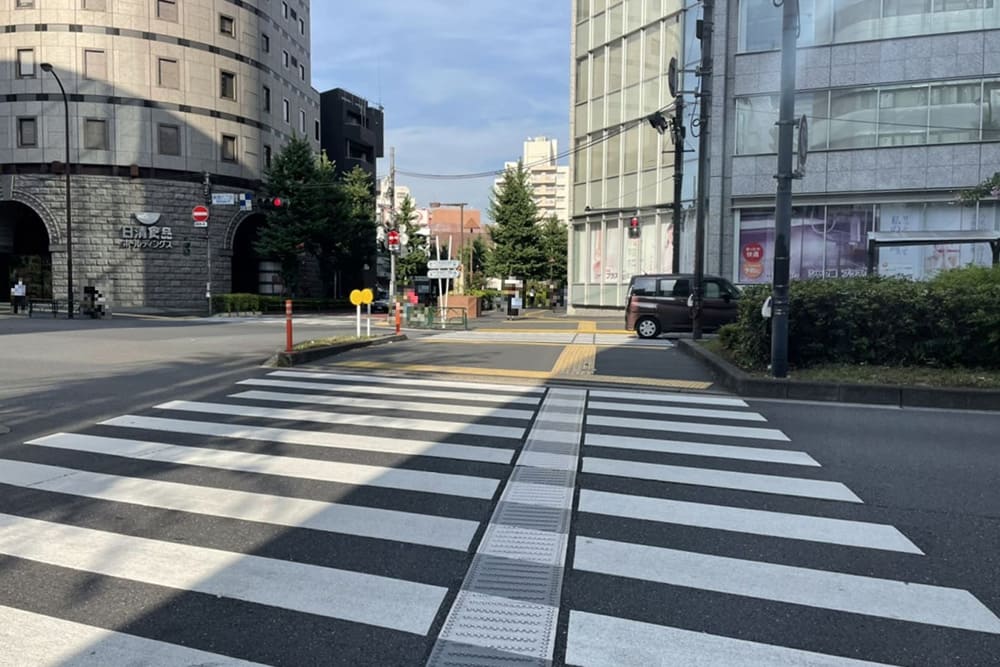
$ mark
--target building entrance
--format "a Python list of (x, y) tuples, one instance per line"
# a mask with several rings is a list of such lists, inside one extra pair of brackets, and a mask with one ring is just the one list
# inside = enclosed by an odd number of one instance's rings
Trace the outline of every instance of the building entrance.
[(49, 238), (43, 222), (36, 212), (20, 202), (10, 201), (0, 201), (0, 279), (4, 281), (3, 293), (4, 301), (8, 300), (10, 287), (20, 278), (27, 287), (27, 295), (29, 299), (51, 299), (53, 294), (52, 277), (52, 259), (49, 247)]

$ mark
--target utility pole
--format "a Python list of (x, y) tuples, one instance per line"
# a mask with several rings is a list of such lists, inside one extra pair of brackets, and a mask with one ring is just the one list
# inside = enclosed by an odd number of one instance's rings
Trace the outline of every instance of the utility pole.
[(790, 238), (792, 200), (792, 181), (796, 176), (792, 167), (796, 57), (796, 43), (798, 28), (798, 2), (794, 0), (783, 0), (781, 79), (781, 92), (779, 114), (776, 203), (775, 216), (775, 249), (772, 297), (772, 345), (771, 364), (773, 377), (786, 378), (788, 367), (788, 339)]
[[(205, 228), (206, 240), (207, 282), (206, 280), (206, 296), (208, 303), (208, 314), (211, 318), (213, 314), (211, 291), (212, 287), (211, 248), (210, 232), (211, 218), (209, 214), (209, 221)], [(212, 192), (210, 174), (206, 171), (203, 175), (203, 195), (206, 208), (211, 212)]]
[[(388, 191), (390, 211), (387, 229), (396, 229), (396, 213), (395, 190), (395, 151), (394, 147), (390, 147), (390, 159), (389, 192)], [(395, 300), (396, 295), (395, 286), (395, 275), (396, 255), (390, 248), (389, 252), (390, 258), (390, 276), (389, 289), (390, 299)], [(388, 247), (388, 239), (386, 242)]]
[(702, 335), (702, 309), (704, 289), (704, 253), (707, 210), (709, 205), (708, 196), (710, 174), (709, 163), (710, 145), (709, 141), (710, 133), (709, 129), (712, 101), (712, 77), (713, 71), (712, 40), (714, 25), (714, 0), (702, 0), (703, 17), (697, 24), (696, 36), (701, 40), (701, 64), (698, 71), (701, 82), (700, 86), (699, 143), (699, 160), (697, 190), (697, 214), (695, 235), (694, 278), (692, 306), (693, 310), (692, 329), (692, 339), (699, 340)]
[(683, 124), (684, 102), (683, 93), (678, 90), (675, 96), (675, 113), (671, 130), (672, 137), (674, 144), (674, 186), (672, 210), (673, 221), (672, 238), (672, 273), (680, 273), (680, 254), (682, 223), (682, 199), (683, 171), (686, 131)]

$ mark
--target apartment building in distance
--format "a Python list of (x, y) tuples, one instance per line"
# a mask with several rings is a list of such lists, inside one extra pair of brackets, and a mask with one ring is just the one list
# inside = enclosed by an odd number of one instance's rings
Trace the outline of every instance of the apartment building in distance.
[(366, 99), (340, 88), (336, 88), (320, 94), (322, 132), (321, 147), (329, 159), (334, 162), (335, 172), (339, 175), (350, 171), (355, 167), (361, 167), (371, 176), (374, 188), (377, 160), (384, 156), (384, 114), (381, 108), (370, 104)]
[[(797, 51), (796, 115), (807, 117), (809, 153), (804, 178), (794, 182), (791, 258), (793, 280), (864, 273), (867, 232), (1000, 230), (997, 202), (991, 199), (969, 207), (958, 203), (960, 192), (989, 178), (1000, 166), (1000, 5), (991, 1), (803, 0)], [(629, 278), (634, 274), (672, 270), (672, 148), (669, 131), (660, 137), (646, 121), (650, 113), (671, 107), (665, 72), (672, 56), (682, 64), (681, 91), (685, 91), (687, 136), (683, 178), (680, 271), (693, 268), (693, 206), (697, 169), (696, 89), (701, 46), (695, 32), (702, 6), (685, 0), (573, 0), (570, 133), (574, 143), (569, 258), (571, 308), (622, 308)], [(772, 280), (775, 182), (780, 68), (781, 9), (768, 0), (716, 2), (705, 268), (744, 285)], [(880, 249), (877, 271), (921, 279), (947, 267), (990, 262), (989, 245), (943, 245)], [(633, 216), (640, 220), (640, 239), (629, 239), (626, 227)]]
[[(268, 268), (253, 250), (253, 236), (262, 216), (239, 206), (239, 195), (253, 194), (272, 158), (296, 133), (320, 149), (320, 97), (310, 84), (310, 8), (307, 0), (256, 3), (214, 0), (73, 1), (11, 0), (0, 7), (1, 82), (6, 93), (0, 103), (0, 274), (5, 280), (17, 275), (29, 283), (29, 297), (67, 299), (66, 120), (60, 82), (68, 100), (74, 301), (80, 302), (84, 286), (96, 286), (113, 305), (189, 309), (206, 307), (206, 285), (215, 293), (258, 290)], [(206, 202), (206, 190), (222, 196), (211, 207), (207, 227), (194, 227), (191, 208)]]
[[(558, 164), (557, 140), (542, 136), (527, 139), (523, 144), (522, 163), (528, 173), (540, 219), (555, 218), (565, 225), (569, 223), (569, 170), (568, 166)], [(517, 162), (507, 162), (504, 169), (516, 168)], [(495, 186), (502, 182), (502, 177), (496, 180)]]

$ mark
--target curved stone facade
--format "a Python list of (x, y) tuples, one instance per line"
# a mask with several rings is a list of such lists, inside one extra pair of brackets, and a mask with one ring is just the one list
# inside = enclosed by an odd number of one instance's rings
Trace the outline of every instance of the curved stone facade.
[[(192, 228), (190, 208), (203, 202), (202, 174), (209, 173), (214, 191), (245, 192), (255, 188), (267, 163), (294, 134), (306, 137), (319, 149), (320, 96), (310, 85), (309, 2), (302, 0), (10, 0), (0, 10), (0, 84), (7, 94), (0, 99), (0, 164), (14, 179), (12, 198), (30, 206), (49, 230), (53, 292), (65, 294), (65, 121), (63, 99), (54, 76), (40, 68), (49, 62), (69, 95), (70, 161), (72, 168), (74, 285), (79, 296), (83, 285), (102, 280), (115, 306), (203, 307), (204, 302), (206, 256), (177, 244), (157, 249), (121, 247), (123, 227), (139, 226), (134, 213), (160, 213), (159, 225), (204, 240), (205, 230)], [(212, 207), (213, 291), (222, 292), (227, 288), (231, 244), (240, 208), (226, 205)], [(201, 256), (200, 273), (191, 267), (195, 255)], [(162, 281), (172, 284), (170, 291), (159, 288)], [(187, 276), (205, 275), (192, 283)]]

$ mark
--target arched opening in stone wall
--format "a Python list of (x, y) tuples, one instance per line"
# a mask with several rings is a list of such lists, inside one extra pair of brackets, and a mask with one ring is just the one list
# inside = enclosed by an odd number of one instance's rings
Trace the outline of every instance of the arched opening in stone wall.
[(240, 222), (234, 235), (232, 245), (232, 292), (237, 293), (265, 294), (280, 293), (280, 284), (278, 292), (272, 292), (273, 275), (271, 263), (256, 252), (254, 245), (265, 222), (265, 217), (258, 213), (249, 216)]
[(0, 275), (5, 285), (2, 298), (5, 302), (9, 297), (9, 288), (20, 278), (27, 286), (28, 299), (51, 299), (53, 295), (52, 276), (52, 258), (50, 250), (50, 240), (45, 226), (40, 216), (29, 206), (17, 201), (0, 201)]

